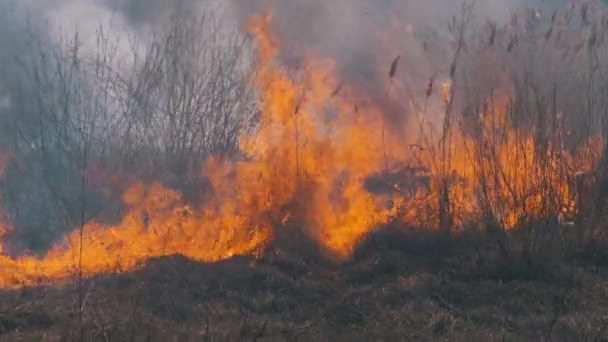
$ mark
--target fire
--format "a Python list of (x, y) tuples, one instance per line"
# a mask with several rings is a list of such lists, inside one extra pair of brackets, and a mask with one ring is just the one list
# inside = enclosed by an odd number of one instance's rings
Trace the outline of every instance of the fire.
[[(272, 61), (278, 52), (276, 40), (268, 30), (268, 17), (252, 20), (250, 27), (260, 45), (260, 83), (258, 87), (262, 91), (263, 127), (252, 139), (245, 139), (243, 149), (255, 158), (254, 167), (263, 169), (269, 177), (260, 185), (265, 189), (273, 189), (273, 199), (278, 201), (281, 207), (290, 206), (294, 213), (292, 217), (307, 232), (330, 252), (342, 257), (349, 255), (357, 241), (371, 229), (386, 221), (389, 214), (380, 207), (372, 195), (362, 188), (363, 181), (382, 162), (377, 136), (381, 128), (373, 119), (377, 118), (379, 113), (370, 118), (367, 114), (355, 115), (352, 104), (339, 99), (332, 99), (331, 94), (339, 84), (333, 77), (333, 66), (331, 61), (314, 60), (305, 67), (304, 85), (297, 85), (289, 79), (284, 71), (272, 66)], [(322, 113), (332, 109), (338, 112), (335, 122), (325, 123)], [(241, 191), (248, 192), (246, 184), (242, 184)]]
[(446, 105), (449, 104), (451, 95), (451, 82), (449, 81), (444, 81), (442, 84), (442, 90), (443, 100)]
[[(83, 251), (81, 266), (83, 275), (89, 276), (101, 273), (130, 271), (134, 269), (150, 258), (176, 254), (180, 254), (201, 262), (212, 262), (240, 254), (254, 253), (269, 237), (269, 232), (261, 227), (248, 229), (243, 227), (252, 227), (228, 205), (196, 211), (184, 204), (180, 194), (156, 184), (147, 187), (142, 184), (135, 184), (124, 194), (124, 201), (130, 209), (118, 225), (107, 227), (91, 222), (84, 225), (82, 241)], [(0, 287), (27, 286), (69, 280), (79, 266), (80, 230), (75, 230), (67, 236), (65, 245), (58, 245), (51, 249), (43, 258), (25, 257), (14, 259), (4, 256), (0, 258)]]
[[(590, 154), (567, 153), (556, 136), (549, 145), (541, 147), (530, 131), (515, 126), (509, 115), (508, 94), (498, 98), (497, 104), (482, 110), (471, 134), (458, 126), (453, 127), (445, 150), (449, 160), (440, 161), (441, 134), (430, 134), (413, 120), (400, 127), (387, 127), (380, 106), (337, 80), (334, 62), (310, 54), (297, 80), (276, 62), (281, 43), (270, 30), (271, 15), (253, 18), (248, 26), (258, 45), (257, 84), (261, 117), (256, 134), (240, 138), (243, 160), (225, 160), (220, 155), (209, 159), (201, 173), (210, 181), (212, 195), (197, 208), (187, 205), (180, 194), (159, 184), (134, 183), (122, 196), (128, 210), (119, 223), (109, 226), (92, 221), (76, 229), (43, 257), (11, 257), (0, 254), (0, 287), (17, 287), (69, 281), (79, 266), (84, 276), (134, 270), (151, 258), (179, 254), (201, 262), (212, 262), (238, 255), (254, 255), (263, 250), (279, 230), (301, 229), (330, 255), (342, 259), (348, 258), (357, 244), (369, 233), (391, 221), (402, 221), (405, 225), (439, 228), (441, 210), (448, 212), (455, 230), (470, 222), (484, 222), (490, 214), (504, 229), (514, 228), (520, 223), (557, 214), (571, 203), (574, 193), (566, 177), (574, 172), (590, 170), (589, 160), (597, 159), (601, 144)], [(437, 108), (451, 106), (454, 88), (452, 82), (443, 82)], [(379, 180), (373, 190), (367, 185), (375, 175)], [(0, 238), (10, 229), (4, 223), (0, 228)], [(449, 205), (444, 209), (445, 198), (449, 198)]]

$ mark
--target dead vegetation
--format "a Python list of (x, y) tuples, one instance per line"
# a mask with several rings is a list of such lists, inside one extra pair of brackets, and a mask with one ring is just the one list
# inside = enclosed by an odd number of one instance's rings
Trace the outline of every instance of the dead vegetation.
[[(259, 259), (240, 257), (209, 265), (193, 262), (179, 256), (152, 260), (143, 269), (130, 274), (96, 277), (85, 281), (84, 334), (86, 341), (326, 341), (345, 340), (468, 341), (472, 339), (491, 341), (600, 341), (607, 338), (608, 292), (606, 285), (608, 270), (596, 264), (552, 259), (533, 265), (517, 260), (504, 261), (491, 253), (490, 241), (463, 237), (446, 244), (441, 237), (410, 233), (407, 237), (388, 229), (371, 238), (353, 261), (339, 265), (320, 261), (304, 263), (301, 255), (289, 255), (276, 249)], [(0, 293), (0, 341), (80, 341), (74, 285), (61, 287), (31, 288)]]

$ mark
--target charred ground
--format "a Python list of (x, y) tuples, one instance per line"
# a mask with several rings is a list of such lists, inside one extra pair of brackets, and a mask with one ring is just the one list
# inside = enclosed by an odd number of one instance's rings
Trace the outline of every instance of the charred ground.
[[(597, 256), (594, 261), (584, 257), (538, 257), (532, 262), (519, 258), (505, 259), (498, 256), (493, 240), (470, 235), (459, 235), (448, 238), (429, 233), (404, 232), (393, 227), (383, 229), (360, 245), (353, 261), (339, 264), (330, 262), (308, 249), (307, 255), (287, 253), (279, 246), (272, 247), (260, 258), (238, 257), (212, 264), (197, 263), (180, 256), (166, 257), (149, 261), (140, 271), (123, 275), (101, 276), (86, 280), (82, 287), (85, 301), (83, 334), (88, 341), (296, 341), (368, 340), (533, 341), (598, 341), (608, 337), (605, 332), (608, 303), (608, 271)], [(28, 288), (15, 291), (3, 291), (0, 296), (0, 339), (7, 341), (52, 340), (77, 342), (81, 337), (77, 309), (78, 285)]]

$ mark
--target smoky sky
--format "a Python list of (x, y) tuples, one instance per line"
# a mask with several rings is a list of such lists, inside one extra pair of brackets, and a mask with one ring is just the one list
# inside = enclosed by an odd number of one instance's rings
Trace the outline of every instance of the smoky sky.
[[(399, 125), (403, 116), (410, 110), (411, 101), (408, 96), (388, 96), (387, 81), (391, 62), (400, 55), (399, 66), (395, 76), (406, 84), (406, 92), (424, 94), (425, 85), (430, 78), (448, 74), (452, 52), (449, 48), (450, 38), (447, 25), (451, 19), (461, 13), (463, 0), (331, 0), (231, 0), (231, 9), (243, 24), (249, 16), (270, 11), (272, 15), (272, 29), (281, 40), (281, 57), (285, 65), (298, 67), (302, 57), (311, 52), (335, 60), (337, 72), (340, 80), (354, 87), (361, 97), (366, 97), (379, 106), (393, 125)], [(476, 21), (507, 22), (512, 13), (528, 8), (549, 12), (563, 4), (568, 0), (477, 0), (473, 15)], [(413, 28), (406, 34), (402, 26)]]
[(200, 0), (174, 0), (170, 1), (164, 0), (99, 0), (105, 7), (111, 10), (117, 11), (123, 15), (129, 23), (135, 26), (139, 26), (157, 22), (165, 16), (176, 9), (180, 9), (186, 11), (193, 11), (199, 6), (204, 6), (206, 1)]
[[(272, 10), (272, 28), (282, 42), (281, 57), (284, 64), (289, 67), (297, 67), (307, 53), (312, 52), (323, 57), (331, 57), (336, 63), (337, 72), (340, 80), (353, 86), (362, 96), (370, 99), (383, 107), (383, 111), (395, 120), (408, 109), (407, 95), (398, 100), (388, 96), (390, 89), (386, 89), (386, 79), (390, 63), (398, 54), (401, 58), (396, 76), (416, 93), (423, 93), (425, 84), (429, 78), (446, 74), (451, 56), (448, 42), (447, 25), (452, 15), (458, 15), (462, 0), (221, 0), (220, 0), (6, 0), (0, 4), (3, 14), (15, 9), (27, 10), (31, 22), (50, 22), (61, 26), (63, 33), (79, 30), (82, 40), (93, 40), (99, 25), (105, 25), (126, 37), (136, 31), (140, 32), (162, 27), (164, 19), (178, 9), (189, 11), (211, 8), (218, 22), (228, 26), (242, 25), (243, 34), (246, 29), (244, 24), (249, 16)], [(570, 0), (476, 0), (475, 16), (481, 21), (485, 18), (497, 21), (506, 21), (511, 13), (528, 7), (536, 8), (549, 12)], [(15, 49), (9, 45), (20, 34), (19, 23), (4, 20), (0, 25), (0, 55)], [(414, 32), (410, 35), (387, 35), (396, 25), (411, 25)]]

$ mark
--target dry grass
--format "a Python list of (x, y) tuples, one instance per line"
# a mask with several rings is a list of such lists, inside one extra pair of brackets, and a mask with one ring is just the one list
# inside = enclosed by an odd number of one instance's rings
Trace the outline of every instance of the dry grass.
[[(389, 234), (390, 238), (374, 238), (362, 247), (354, 261), (340, 265), (318, 262), (303, 263), (301, 256), (270, 255), (258, 260), (238, 258), (211, 265), (198, 264), (177, 256), (155, 260), (136, 273), (114, 276), (102, 276), (87, 281), (84, 314), (85, 340), (92, 341), (366, 341), (372, 340), (409, 341), (439, 340), (460, 341), (599, 341), (608, 336), (604, 331), (608, 324), (608, 270), (595, 266), (585, 267), (555, 260), (534, 265), (524, 265), (515, 260), (499, 263), (490, 251), (496, 249), (490, 243), (462, 236), (448, 243), (428, 237), (403, 237)], [(0, 341), (79, 341), (80, 335), (75, 284), (63, 287), (49, 287), (0, 293)]]

